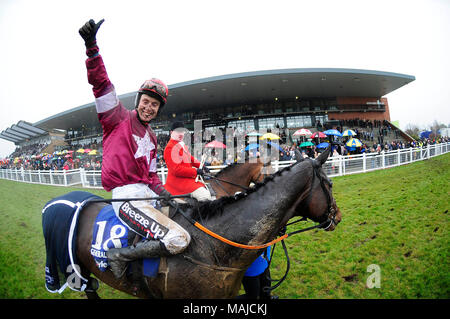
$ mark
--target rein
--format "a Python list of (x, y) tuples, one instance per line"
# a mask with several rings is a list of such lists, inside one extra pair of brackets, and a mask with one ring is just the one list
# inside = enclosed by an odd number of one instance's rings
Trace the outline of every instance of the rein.
[[(212, 175), (206, 174), (204, 174), (204, 176), (210, 179), (212, 179), (216, 181), (216, 182), (218, 181), (230, 184), (231, 185), (239, 187), (246, 191), (247, 191), (251, 188), (241, 185), (228, 181), (218, 178)], [(221, 183), (216, 183), (219, 185), (222, 187), (220, 184)], [(226, 193), (228, 193), (227, 191)]]

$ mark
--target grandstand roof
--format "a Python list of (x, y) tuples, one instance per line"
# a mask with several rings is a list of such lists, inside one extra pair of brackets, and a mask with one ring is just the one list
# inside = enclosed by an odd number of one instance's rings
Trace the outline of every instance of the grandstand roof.
[(12, 142), (19, 143), (27, 139), (30, 139), (47, 134), (47, 131), (37, 127), (33, 126), (33, 124), (23, 121), (19, 121), (18, 123), (13, 125), (0, 133), (0, 138), (7, 140)]
[[(324, 97), (381, 97), (415, 80), (415, 76), (388, 72), (354, 69), (318, 68), (301, 68), (299, 69), (289, 69), (258, 71), (216, 76), (169, 85), (169, 99), (162, 112), (169, 114), (198, 109), (200, 111), (202, 107), (218, 107), (232, 105), (240, 105), (272, 102), (276, 97), (280, 100), (293, 98)], [(66, 130), (70, 128), (80, 127), (80, 123), (86, 126), (98, 125), (94, 102), (56, 114), (32, 125), (47, 130), (56, 128)], [(123, 104), (130, 109), (134, 107), (135, 91), (119, 96)]]

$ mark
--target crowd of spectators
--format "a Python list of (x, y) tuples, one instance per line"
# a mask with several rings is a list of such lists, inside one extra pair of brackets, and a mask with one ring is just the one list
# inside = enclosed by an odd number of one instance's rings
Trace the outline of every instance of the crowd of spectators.
[[(44, 154), (40, 153), (49, 145), (45, 144), (38, 144), (17, 148), (8, 158), (1, 161), (1, 168), (22, 168), (26, 170), (63, 170), (83, 168), (87, 170), (100, 170), (102, 161), (102, 146), (100, 141), (87, 144), (70, 143), (51, 154)], [(391, 126), (387, 121), (353, 119), (339, 121), (339, 126), (333, 127), (342, 132), (343, 128), (351, 128), (358, 134), (354, 137), (361, 140), (363, 146), (356, 148), (347, 148), (345, 143), (349, 137), (344, 137), (334, 140), (338, 143), (333, 145), (333, 156), (342, 156), (366, 153), (378, 153), (413, 147), (425, 147), (430, 144), (442, 143), (450, 141), (448, 137), (431, 138), (408, 142), (400, 138), (398, 130)], [(305, 147), (300, 147), (301, 141), (286, 134), (286, 130), (276, 127), (276, 131), (281, 138), (275, 142), (279, 144), (279, 161), (287, 161), (295, 159), (295, 149), (299, 150), (303, 157), (316, 158), (324, 149), (316, 147), (319, 143), (330, 142), (330, 138), (318, 139), (309, 139), (303, 138), (303, 141), (310, 140), (313, 145)], [(210, 166), (228, 165), (238, 161), (247, 156), (259, 156), (258, 151), (246, 152), (244, 147), (251, 142), (243, 129), (234, 129), (233, 133), (234, 145), (239, 145), (238, 141), (245, 141), (245, 145), (235, 150), (234, 159), (227, 155), (227, 151), (218, 152), (213, 149), (204, 148), (203, 152), (207, 154), (205, 165)], [(170, 138), (168, 134), (158, 134), (158, 168), (165, 166), (163, 155), (164, 148)], [(214, 135), (211, 134), (203, 137), (202, 143), (206, 143), (214, 139)], [(191, 146), (194, 146), (194, 134), (191, 132)], [(225, 129), (221, 129), (222, 137), (227, 137)], [(96, 150), (97, 154), (90, 154), (86, 151)], [(315, 126), (323, 127), (319, 122)], [(78, 152), (83, 148), (86, 152)]]

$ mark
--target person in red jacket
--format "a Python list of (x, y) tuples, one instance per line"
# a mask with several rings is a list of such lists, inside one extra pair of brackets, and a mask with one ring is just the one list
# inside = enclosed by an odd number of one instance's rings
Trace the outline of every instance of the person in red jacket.
[[(149, 124), (158, 114), (167, 101), (168, 88), (161, 80), (153, 78), (144, 82), (137, 93), (134, 110), (127, 110), (118, 98), (113, 85), (109, 79), (108, 75), (97, 45), (96, 34), (104, 19), (97, 23), (92, 19), (80, 28), (79, 32), (85, 43), (87, 57), (86, 64), (89, 83), (93, 86), (93, 90), (98, 118), (103, 128), (103, 150), (102, 185), (106, 191), (112, 191), (112, 198), (116, 199), (161, 197), (166, 204), (172, 196), (163, 186), (156, 172), (156, 163), (157, 141), (156, 136)], [(135, 201), (113, 202), (113, 209), (119, 219), (131, 230), (147, 239), (157, 239), (145, 241), (123, 248), (114, 248), (107, 251), (108, 263), (115, 277), (120, 278), (125, 273), (127, 262), (142, 258), (154, 257), (181, 253), (190, 244), (190, 235), (186, 230), (155, 208), (155, 201), (141, 200)]]
[(172, 125), (170, 139), (164, 151), (164, 159), (168, 169), (167, 181), (164, 186), (171, 194), (175, 195), (190, 194), (199, 201), (212, 200), (210, 192), (202, 182), (195, 180), (197, 176), (202, 176), (210, 171), (206, 167), (200, 168), (200, 162), (191, 155), (183, 141), (186, 130), (182, 122), (174, 122)]

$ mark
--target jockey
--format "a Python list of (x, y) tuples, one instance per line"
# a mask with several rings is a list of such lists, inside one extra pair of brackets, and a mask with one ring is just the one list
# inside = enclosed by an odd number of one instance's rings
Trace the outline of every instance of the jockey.
[[(112, 198), (145, 198), (159, 196), (163, 198), (162, 204), (167, 204), (171, 195), (163, 186), (156, 172), (157, 139), (155, 134), (148, 123), (156, 117), (167, 101), (168, 89), (163, 82), (155, 78), (145, 81), (137, 93), (135, 101), (135, 109), (131, 111), (126, 109), (116, 95), (115, 89), (108, 76), (96, 42), (96, 34), (103, 21), (96, 23), (92, 19), (79, 29), (80, 36), (84, 39), (88, 58), (86, 62), (88, 82), (92, 85), (98, 117), (103, 129), (103, 152), (102, 185), (106, 191), (112, 191)], [(125, 273), (127, 262), (137, 259), (181, 253), (190, 243), (190, 234), (176, 223), (155, 208), (155, 201), (148, 201), (140, 200), (128, 202), (113, 202), (113, 208), (118, 218), (130, 229), (145, 238), (159, 239), (146, 241), (125, 248), (111, 249), (107, 252), (108, 262), (115, 277), (119, 278)]]
[(182, 122), (174, 122), (172, 125), (170, 139), (164, 151), (164, 159), (168, 169), (167, 181), (164, 186), (170, 193), (175, 195), (190, 194), (199, 201), (213, 200), (209, 191), (203, 183), (195, 180), (197, 176), (202, 176), (210, 171), (206, 167), (200, 168), (200, 162), (191, 155), (183, 141), (186, 130)]

